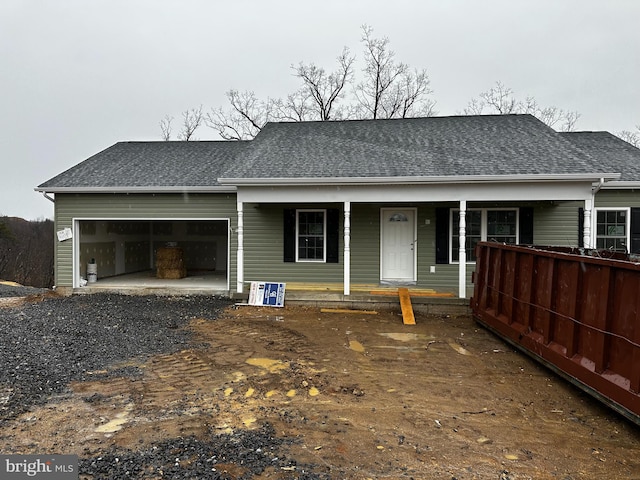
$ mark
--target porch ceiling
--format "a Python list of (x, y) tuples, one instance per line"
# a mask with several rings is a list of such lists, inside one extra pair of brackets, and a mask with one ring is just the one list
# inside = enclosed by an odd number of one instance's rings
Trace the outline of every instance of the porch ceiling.
[(395, 202), (457, 202), (461, 200), (472, 201), (548, 201), (587, 200), (592, 198), (594, 184), (599, 185), (599, 180), (592, 177), (577, 176), (571, 179), (524, 179), (508, 182), (448, 183), (363, 184), (359, 185), (270, 185), (238, 186), (237, 196), (238, 202), (257, 203), (324, 203), (348, 201), (366, 203)]

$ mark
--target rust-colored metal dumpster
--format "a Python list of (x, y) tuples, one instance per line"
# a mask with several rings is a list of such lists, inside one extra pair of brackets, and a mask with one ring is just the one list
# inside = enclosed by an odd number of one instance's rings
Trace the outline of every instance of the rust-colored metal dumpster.
[(470, 302), (474, 317), (480, 323), (636, 423), (640, 425), (640, 264), (613, 258), (603, 258), (603, 253), (566, 248), (512, 246), (487, 242), (478, 243), (476, 270), (474, 274), (474, 294)]

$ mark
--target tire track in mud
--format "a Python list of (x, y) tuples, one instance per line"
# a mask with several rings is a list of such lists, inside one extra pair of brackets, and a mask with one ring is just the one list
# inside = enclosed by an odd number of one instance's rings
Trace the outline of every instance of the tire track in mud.
[(156, 355), (137, 365), (142, 374), (139, 378), (117, 378), (73, 383), (73, 393), (82, 400), (92, 413), (94, 429), (92, 439), (113, 437), (113, 442), (126, 447), (156, 441), (168, 435), (203, 434), (207, 427), (220, 432), (229, 432), (239, 429), (253, 428), (266, 419), (281, 418), (285, 422), (301, 417), (292, 404), (318, 394), (333, 382), (325, 369), (316, 367), (312, 359), (316, 352), (305, 336), (280, 325), (276, 328), (269, 322), (208, 321), (200, 319), (191, 322), (190, 327), (196, 334), (194, 340), (195, 347), (170, 354)]

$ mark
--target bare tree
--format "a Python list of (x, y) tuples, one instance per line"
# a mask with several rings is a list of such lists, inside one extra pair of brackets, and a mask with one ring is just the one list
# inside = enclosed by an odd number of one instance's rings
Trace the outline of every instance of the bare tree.
[[(356, 58), (351, 55), (348, 48), (344, 47), (342, 53), (337, 57), (338, 67), (334, 72), (327, 73), (324, 68), (319, 67), (312, 63), (306, 64), (301, 62), (296, 66), (290, 66), (294, 71), (295, 76), (302, 80), (303, 86), (295, 98), (305, 102), (291, 105), (288, 101), (286, 105), (293, 106), (292, 113), (299, 117), (301, 113), (311, 111), (316, 120), (326, 121), (340, 118), (340, 111), (336, 106), (338, 101), (343, 95), (345, 87), (353, 75), (353, 64)], [(291, 118), (291, 114), (285, 111), (285, 118)]]
[(640, 125), (636, 125), (636, 131), (632, 131), (626, 130), (620, 131), (617, 135), (618, 137), (636, 147), (640, 148)]
[(36, 221), (27, 221), (21, 218), (9, 217), (1, 217), (0, 222), (2, 233), (0, 237), (0, 278), (10, 280), (26, 285), (40, 287), (51, 287), (54, 280), (53, 271), (54, 246), (50, 239), (54, 232), (54, 225), (52, 220)]
[(166, 115), (160, 122), (161, 136), (164, 141), (168, 141), (171, 140), (172, 129), (172, 125), (173, 117), (168, 115)]
[(432, 116), (436, 114), (435, 109), (436, 101), (426, 96), (433, 92), (430, 88), (430, 81), (425, 70), (414, 70), (413, 72), (407, 71), (395, 86), (389, 108), (386, 109), (388, 118), (405, 118), (413, 116)]
[(569, 111), (565, 113), (563, 120), (563, 125), (561, 130), (565, 132), (571, 132), (575, 131), (575, 126), (577, 122), (581, 115), (581, 114), (576, 111)]
[(253, 91), (248, 91), (240, 92), (237, 90), (229, 90), (226, 95), (232, 108), (226, 111), (221, 108), (213, 109), (206, 115), (205, 120), (206, 124), (211, 128), (217, 131), (221, 138), (228, 140), (245, 140), (253, 138), (272, 117), (272, 110), (274, 107), (274, 101), (270, 100), (264, 101), (259, 100)]
[(273, 118), (283, 121), (305, 121), (314, 119), (313, 101), (307, 88), (301, 88), (290, 94), (284, 99), (279, 99), (273, 100), (271, 105)]
[[(425, 70), (410, 69), (406, 64), (395, 62), (395, 54), (389, 47), (389, 38), (374, 38), (372, 29), (364, 24), (362, 40), (364, 47), (364, 80), (356, 84), (355, 75), (355, 57), (346, 46), (337, 58), (337, 67), (330, 72), (315, 64), (302, 62), (291, 66), (294, 76), (300, 80), (302, 85), (292, 93), (283, 98), (259, 100), (253, 91), (229, 90), (226, 94), (231, 108), (214, 108), (203, 117), (206, 125), (216, 131), (221, 138), (228, 140), (244, 140), (253, 138), (268, 121), (295, 121), (318, 120), (323, 121), (354, 118), (397, 118), (413, 116), (430, 116), (435, 114), (435, 102), (427, 96), (432, 93), (429, 78)], [(170, 122), (166, 116), (161, 125), (164, 139), (166, 129), (170, 133)], [(178, 138), (188, 140), (191, 136), (185, 136), (184, 129)]]
[(182, 112), (183, 121), (181, 130), (178, 136), (178, 140), (188, 141), (192, 139), (195, 132), (202, 124), (204, 120), (204, 116), (202, 110), (202, 104), (199, 107), (190, 109)]
[[(512, 89), (505, 87), (502, 83), (498, 81), (495, 87), (493, 87), (487, 91), (480, 94), (480, 103), (496, 113), (501, 114), (509, 114), (516, 113), (516, 110), (521, 106), (514, 97)], [(524, 107), (531, 109), (531, 104)]]
[(407, 64), (395, 62), (395, 52), (389, 48), (389, 41), (388, 37), (378, 38), (373, 38), (373, 28), (363, 24), (362, 29), (363, 33), (361, 41), (364, 45), (364, 57), (365, 65), (363, 71), (366, 78), (355, 86), (356, 108), (361, 118), (404, 118), (419, 113), (433, 114), (434, 102), (424, 98), (431, 93), (430, 82), (426, 70), (411, 70)]
[(523, 101), (516, 98), (512, 89), (506, 86), (498, 80), (495, 85), (487, 91), (482, 93), (476, 98), (471, 99), (462, 113), (469, 115), (492, 114), (508, 115), (506, 114), (530, 114), (535, 116), (544, 123), (553, 128), (560, 122), (562, 131), (573, 131), (576, 123), (580, 116), (579, 112), (571, 111), (566, 111), (554, 106), (544, 107), (539, 105), (537, 101), (534, 97), (528, 96)]

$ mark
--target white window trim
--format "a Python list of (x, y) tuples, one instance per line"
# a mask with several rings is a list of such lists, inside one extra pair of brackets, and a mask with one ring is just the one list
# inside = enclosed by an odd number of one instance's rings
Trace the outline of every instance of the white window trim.
[[(469, 238), (468, 230), (469, 226), (469, 217), (468, 212), (475, 211), (481, 211), (481, 241), (487, 241), (487, 212), (492, 211), (516, 211), (516, 244), (519, 244), (519, 234), (520, 228), (519, 224), (520, 218), (520, 207), (492, 207), (490, 208), (469, 208), (466, 210), (467, 214), (467, 233), (466, 238)], [(453, 245), (453, 223), (454, 215), (459, 215), (460, 209), (456, 208), (450, 209), (449, 228), (449, 264), (459, 264), (459, 260), (453, 261), (453, 248), (458, 249), (458, 245)], [(475, 264), (475, 260), (467, 260), (465, 264)]]
[[(326, 263), (327, 243), (327, 209), (296, 209), (296, 223), (295, 246), (295, 261), (298, 263)], [(300, 237), (299, 228), (299, 216), (301, 212), (323, 212), (323, 259), (299, 259), (299, 241)]]
[(622, 211), (626, 212), (625, 217), (626, 243), (627, 249), (627, 253), (629, 253), (631, 249), (631, 207), (596, 207), (592, 216), (591, 235), (591, 244), (595, 249), (597, 246), (597, 229), (598, 223), (597, 219), (599, 211)]

